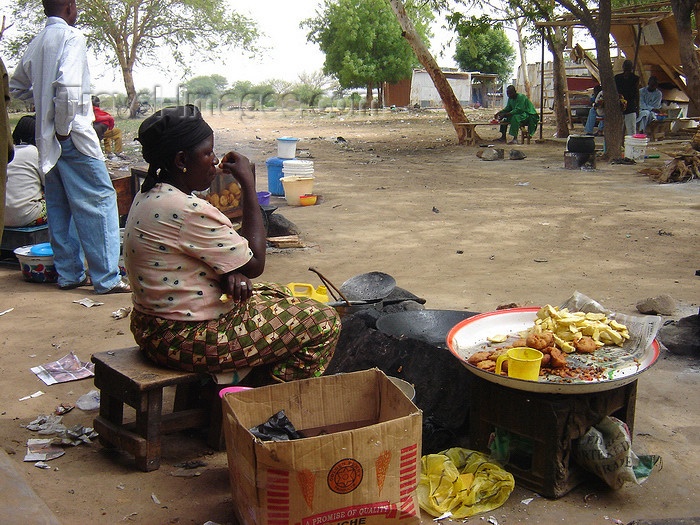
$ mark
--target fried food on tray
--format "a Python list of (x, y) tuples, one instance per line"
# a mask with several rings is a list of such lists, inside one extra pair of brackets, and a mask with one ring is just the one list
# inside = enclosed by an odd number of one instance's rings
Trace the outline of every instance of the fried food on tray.
[(496, 367), (496, 362), (492, 360), (488, 359), (484, 359), (486, 360), (479, 361), (476, 366), (480, 369), (487, 371), (494, 371)]
[(476, 365), (480, 362), (484, 360), (487, 360), (491, 354), (491, 351), (481, 351), (475, 353), (471, 356), (469, 357), (468, 362), (469, 364)]
[(576, 349), (573, 343), (582, 337), (587, 336), (593, 339), (597, 347), (608, 345), (622, 346), (625, 340), (629, 339), (629, 332), (626, 326), (612, 319), (608, 319), (606, 315), (602, 313), (569, 312), (567, 308), (559, 309), (550, 305), (546, 305), (537, 312), (534, 327), (519, 334), (522, 338), (534, 334), (541, 334), (548, 331), (552, 332), (557, 347), (567, 353), (573, 353)]
[(552, 345), (554, 341), (554, 334), (550, 331), (546, 331), (541, 333), (533, 333), (527, 336), (526, 341), (526, 346), (535, 349), (540, 350)]
[(550, 354), (550, 359), (549, 366), (552, 368), (561, 368), (566, 366), (566, 355), (562, 351), (555, 347), (552, 350)]
[(583, 336), (574, 342), (574, 347), (577, 352), (581, 353), (590, 354), (594, 353), (598, 346), (593, 338), (587, 336)]

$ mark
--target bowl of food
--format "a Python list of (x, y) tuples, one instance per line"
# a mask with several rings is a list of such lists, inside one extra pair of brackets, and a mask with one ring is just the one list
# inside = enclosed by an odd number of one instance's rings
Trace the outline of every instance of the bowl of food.
[(46, 250), (44, 245), (35, 245), (41, 247), (32, 251), (33, 245), (19, 247), (15, 249), (14, 253), (20, 264), (23, 277), (25, 281), (40, 283), (55, 283), (57, 280), (57, 274), (53, 260), (53, 254), (50, 250)]
[(308, 206), (316, 204), (317, 200), (317, 195), (309, 194), (304, 195), (300, 196), (300, 201), (302, 206)]

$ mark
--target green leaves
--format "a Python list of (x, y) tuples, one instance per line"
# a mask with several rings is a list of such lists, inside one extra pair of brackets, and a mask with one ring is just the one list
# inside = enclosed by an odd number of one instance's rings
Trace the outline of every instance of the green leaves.
[[(325, 55), (324, 72), (335, 76), (343, 88), (361, 87), (386, 81), (395, 82), (410, 76), (412, 69), (418, 62), (411, 48), (402, 36), (402, 31), (391, 8), (385, 0), (326, 0), (320, 11), (315, 18), (305, 20), (302, 25), (310, 30), (307, 37), (310, 42), (317, 43)], [(432, 12), (428, 6), (417, 7), (412, 4), (407, 4), (407, 8), (420, 35), (427, 42), (429, 34), (428, 26), (433, 17)]]
[(506, 81), (511, 72), (515, 59), (515, 52), (508, 38), (502, 29), (495, 29), (489, 28), (484, 30), (467, 33), (468, 36), (460, 36), (456, 48), (455, 59), (463, 71), (476, 71), (489, 74), (498, 74), (500, 79)]

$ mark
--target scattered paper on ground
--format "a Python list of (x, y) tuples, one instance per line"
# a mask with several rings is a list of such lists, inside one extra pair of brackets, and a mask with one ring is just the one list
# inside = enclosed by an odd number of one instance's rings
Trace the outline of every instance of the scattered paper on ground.
[(28, 439), (27, 444), (27, 451), (24, 460), (25, 462), (48, 461), (61, 456), (66, 452), (60, 447), (52, 444), (53, 439), (48, 439)]
[(123, 307), (111, 313), (111, 316), (115, 319), (122, 319), (128, 316), (131, 311), (131, 307)]
[(38, 391), (34, 393), (20, 398), (19, 397), (19, 401), (22, 401), (37, 397), (42, 395), (45, 393), (42, 391)]
[(79, 300), (75, 300), (72, 302), (80, 304), (88, 308), (92, 307), (93, 306), (100, 306), (104, 304), (104, 303), (92, 300), (92, 299), (86, 297)]
[(83, 363), (71, 352), (57, 361), (34, 367), (29, 369), (34, 373), (47, 385), (77, 380), (94, 376), (94, 363)]

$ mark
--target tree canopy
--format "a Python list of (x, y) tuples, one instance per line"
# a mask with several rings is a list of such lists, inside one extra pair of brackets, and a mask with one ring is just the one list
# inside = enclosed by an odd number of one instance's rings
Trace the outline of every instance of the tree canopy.
[[(402, 30), (389, 4), (384, 0), (325, 0), (323, 7), (316, 17), (303, 21), (301, 26), (309, 29), (308, 40), (317, 43), (326, 56), (324, 64), (324, 73), (335, 76), (343, 88), (365, 87), (378, 84), (385, 81), (394, 82), (410, 77), (412, 68), (418, 65), (418, 61), (410, 46), (402, 36)], [(432, 10), (426, 6), (418, 7), (408, 3), (407, 9), (420, 36), (427, 43), (430, 34), (428, 25), (433, 18)]]
[(186, 82), (182, 85), (190, 95), (199, 98), (212, 97), (218, 95), (224, 91), (228, 84), (228, 80), (223, 76), (216, 74), (194, 77)]
[[(173, 58), (183, 66), (183, 73), (187, 73), (187, 63), (195, 58), (201, 61), (203, 57), (218, 58), (215, 50), (225, 47), (235, 46), (251, 51), (258, 34), (255, 23), (230, 9), (226, 0), (91, 0), (79, 4), (79, 17), (76, 26), (82, 29), (87, 38), (88, 46), (107, 62), (120, 68), (129, 100), (135, 101), (136, 91), (133, 79), (133, 69), (136, 64), (153, 65), (158, 59), (156, 52), (164, 48), (170, 51)], [(22, 35), (10, 42), (8, 47), (16, 56), (25, 48), (28, 40), (38, 31), (44, 20), (43, 9), (39, 0), (18, 0), (13, 4), (12, 19), (23, 30)]]
[(463, 71), (477, 71), (489, 74), (497, 74), (502, 81), (507, 81), (511, 76), (515, 59), (515, 51), (503, 29), (487, 27), (478, 32), (473, 32), (468, 35), (460, 35), (456, 45), (455, 59)]

